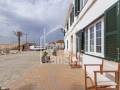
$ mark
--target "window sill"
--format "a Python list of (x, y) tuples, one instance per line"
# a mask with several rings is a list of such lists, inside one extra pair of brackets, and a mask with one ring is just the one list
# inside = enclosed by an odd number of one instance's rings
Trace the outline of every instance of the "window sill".
[(104, 58), (104, 54), (102, 53), (90, 52), (85, 52), (84, 54), (96, 57), (103, 58)]

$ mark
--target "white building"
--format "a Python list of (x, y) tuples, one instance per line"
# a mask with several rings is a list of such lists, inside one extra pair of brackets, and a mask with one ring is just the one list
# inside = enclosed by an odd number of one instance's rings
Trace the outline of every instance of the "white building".
[[(87, 58), (87, 59), (89, 58), (93, 59), (97, 57), (98, 58), (103, 58), (111, 60), (119, 60), (119, 56), (120, 40), (120, 16), (119, 12), (120, 12), (119, 6), (120, 8), (119, 0), (73, 0), (73, 3), (74, 4), (70, 5), (68, 13), (66, 20), (65, 29), (65, 35), (64, 39), (65, 43), (65, 52), (69, 52), (73, 54), (77, 54), (77, 52), (83, 53), (83, 59)], [(85, 55), (85, 58), (84, 57)]]

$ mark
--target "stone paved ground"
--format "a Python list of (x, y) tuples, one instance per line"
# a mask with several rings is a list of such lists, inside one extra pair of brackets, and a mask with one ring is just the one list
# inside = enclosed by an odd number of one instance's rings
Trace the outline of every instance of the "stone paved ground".
[(68, 64), (68, 60), (62, 57), (63, 54), (60, 54), (61, 53), (60, 51), (59, 56), (57, 58), (53, 57), (51, 58), (52, 60), (52, 62), (48, 64), (40, 64), (33, 67), (23, 74), (20, 79), (10, 83), (8, 86), (10, 89), (11, 90), (84, 90), (83, 88), (84, 84), (83, 71), (80, 69), (71, 69), (71, 68)]
[(4, 87), (8, 87), (8, 84), (15, 81), (19, 78), (21, 78), (23, 73), (32, 68), (33, 66), (40, 65), (40, 53), (38, 52), (25, 52), (25, 53), (9, 55), (4, 55), (0, 56), (0, 86)]
[[(38, 52), (25, 52), (20, 54), (8, 55), (4, 56), (0, 56), (0, 86), (10, 88), (10, 90), (84, 90), (84, 77), (83, 70), (79, 68), (75, 69), (74, 67), (74, 69), (69, 66), (68, 63), (69, 62), (67, 57), (64, 57), (64, 53), (61, 51), (60, 50), (57, 57), (53, 56), (51, 58), (51, 63), (46, 64), (42, 64), (40, 61), (40, 55), (42, 55)], [(89, 84), (90, 86), (90, 83)]]
[(55, 64), (42, 64), (44, 65), (40, 65), (33, 68), (29, 71), (23, 75), (23, 78), (15, 82), (11, 83), (9, 87), (10, 87), (11, 90), (84, 90), (83, 87), (84, 80), (83, 79), (82, 71), (79, 69), (71, 69), (68, 65), (58, 64), (59, 65)]

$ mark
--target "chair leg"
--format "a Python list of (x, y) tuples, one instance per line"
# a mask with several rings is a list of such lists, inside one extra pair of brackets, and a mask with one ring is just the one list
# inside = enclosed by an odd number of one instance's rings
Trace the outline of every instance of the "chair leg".
[(85, 74), (85, 90), (87, 90), (87, 78)]
[(96, 79), (97, 77), (95, 72), (94, 74), (94, 78), (95, 82), (94, 80), (95, 85), (95, 89), (93, 90), (97, 90), (97, 83)]
[(87, 77), (86, 70), (86, 66), (85, 68), (84, 74), (85, 78), (85, 90), (87, 90)]
[(119, 90), (119, 85), (116, 85), (116, 86), (115, 90)]
[(94, 90), (97, 90), (96, 84)]
[(116, 90), (119, 90), (119, 72), (115, 73), (115, 82), (117, 83), (116, 88)]

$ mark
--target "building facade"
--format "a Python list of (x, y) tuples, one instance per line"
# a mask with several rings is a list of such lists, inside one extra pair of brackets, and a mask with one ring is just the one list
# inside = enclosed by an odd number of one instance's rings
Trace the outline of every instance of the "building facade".
[(119, 0), (73, 0), (73, 2), (72, 6), (69, 7), (70, 9), (67, 16), (70, 16), (66, 18), (65, 31), (65, 35), (64, 39), (65, 45), (65, 52), (69, 52), (73, 54), (77, 54), (78, 52), (83, 54), (83, 60), (84, 58), (84, 57), (88, 59), (89, 58), (93, 59), (96, 58), (104, 58), (110, 60), (119, 61), (120, 55), (120, 11), (119, 6), (120, 8)]

